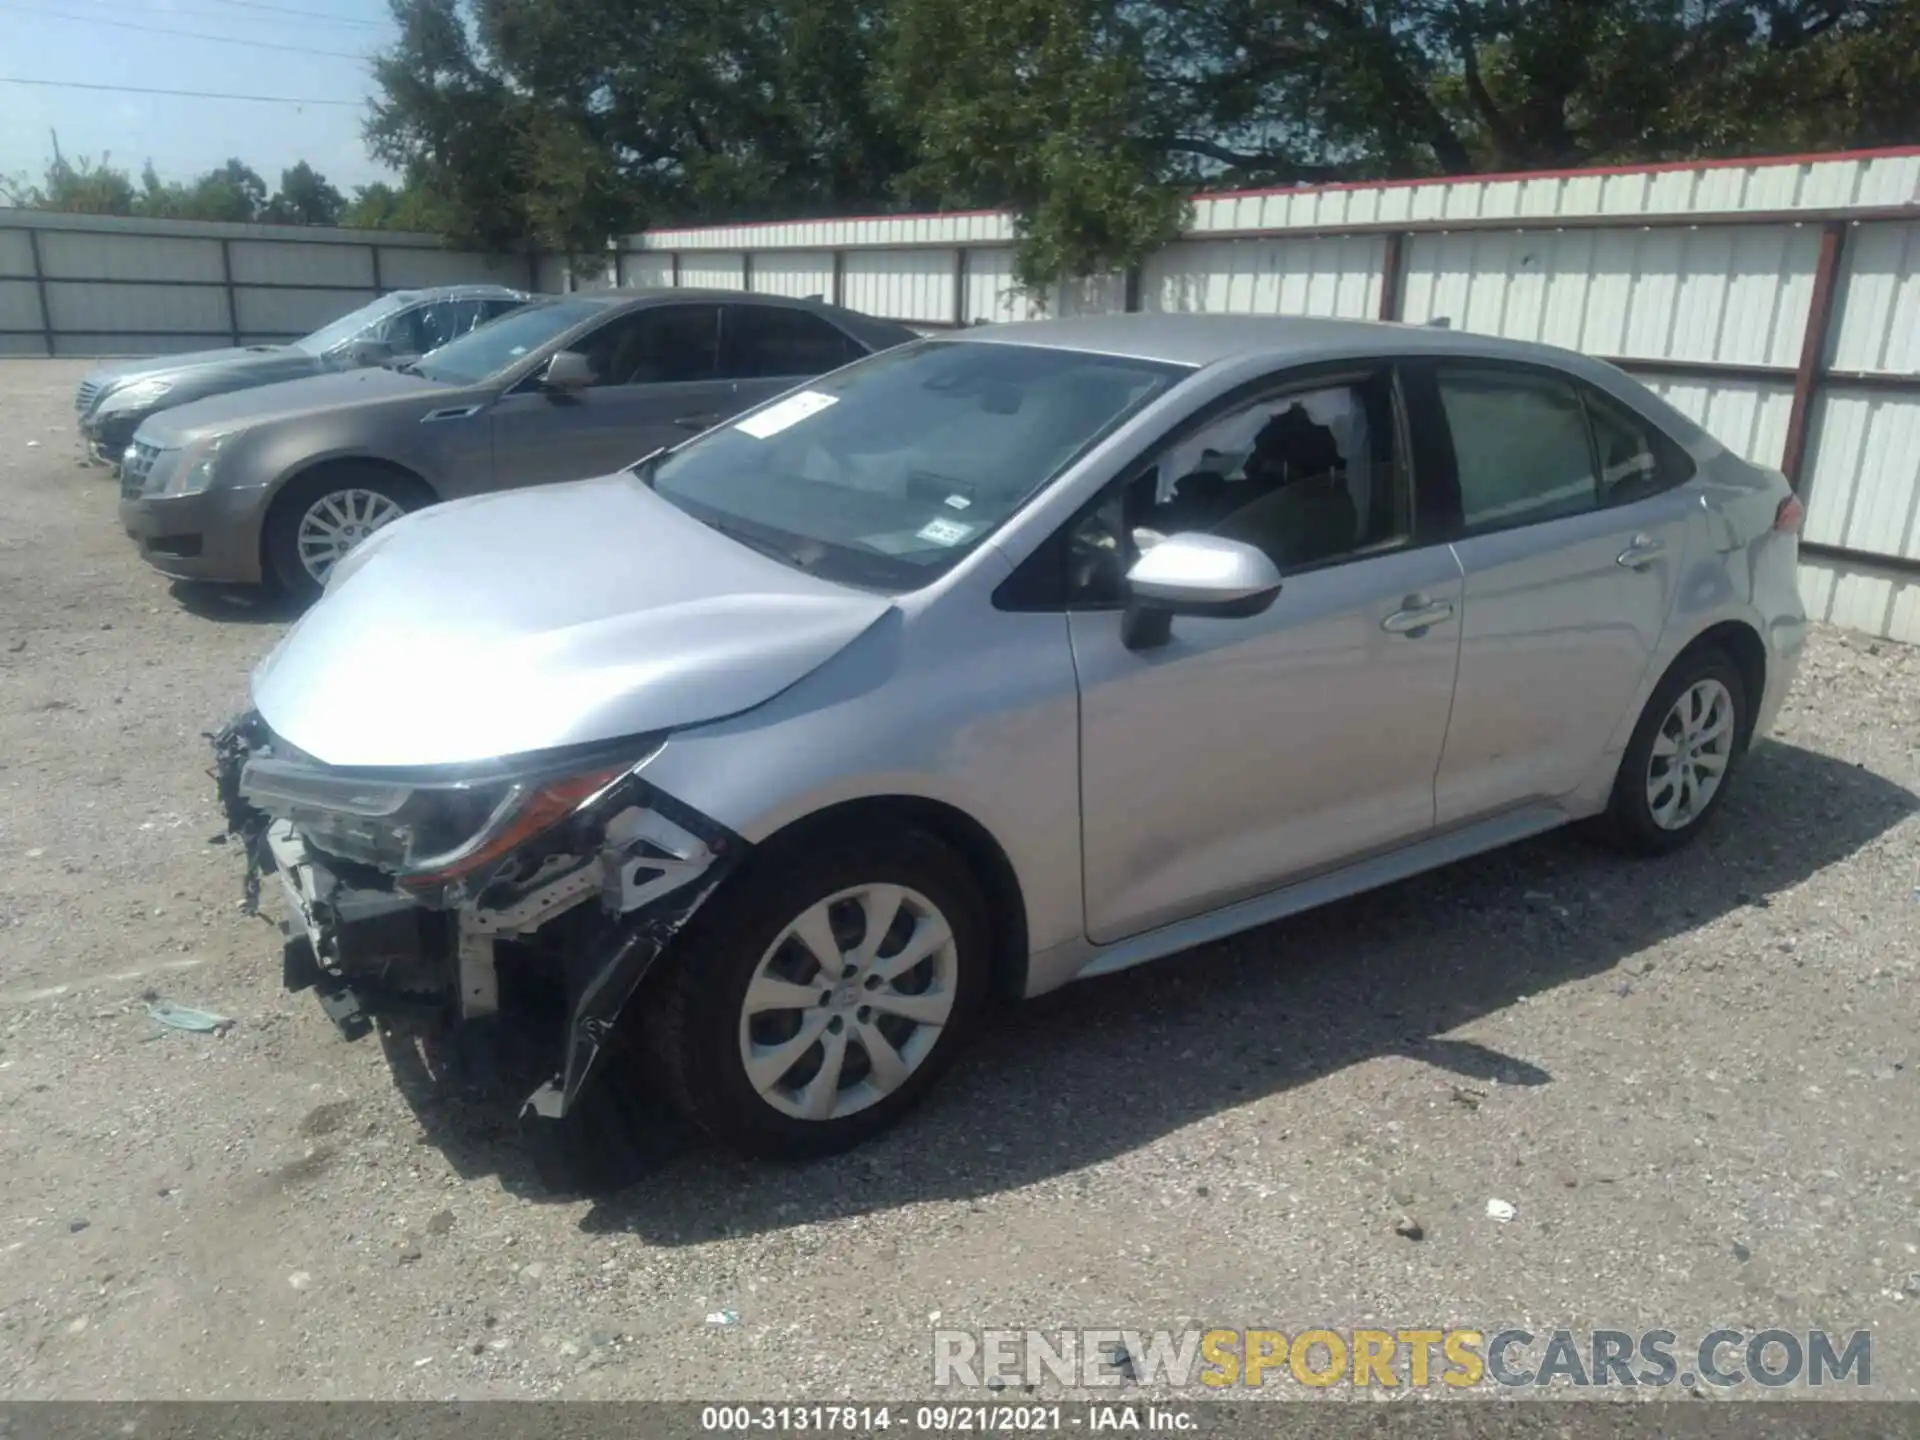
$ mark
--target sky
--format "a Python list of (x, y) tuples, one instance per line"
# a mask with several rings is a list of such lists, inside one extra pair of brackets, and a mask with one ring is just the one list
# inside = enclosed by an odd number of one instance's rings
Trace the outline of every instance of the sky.
[[(383, 47), (396, 35), (384, 0), (0, 0), (0, 175), (38, 182), (52, 155), (52, 131), (68, 158), (106, 156), (136, 177), (149, 158), (165, 180), (187, 180), (236, 156), (275, 186), (282, 170), (303, 158), (349, 195), (352, 186), (394, 177), (367, 154), (359, 132), (373, 85), (368, 66), (353, 58)], [(19, 85), (23, 79), (350, 102), (344, 105), (296, 105)]]

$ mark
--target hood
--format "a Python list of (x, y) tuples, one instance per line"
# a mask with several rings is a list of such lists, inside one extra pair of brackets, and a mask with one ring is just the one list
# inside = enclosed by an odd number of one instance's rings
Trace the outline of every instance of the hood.
[(273, 731), (325, 764), (353, 767), (449, 765), (649, 733), (720, 718), (761, 705), (824, 663), (891, 610), (890, 599), (820, 581), (738, 544), (659, 498), (630, 475), (485, 495), (434, 507), (392, 524), (348, 560), (322, 599), (253, 673), (253, 702)]
[(126, 381), (206, 366), (269, 361), (296, 356), (317, 367), (318, 360), (293, 346), (273, 345), (254, 345), (137, 357), (105, 363), (94, 367), (85, 378), (88, 383), (120, 384)]
[(144, 365), (138, 370), (104, 377), (99, 395), (100, 404), (138, 380), (163, 379), (173, 387), (172, 394), (199, 396), (315, 375), (325, 368), (320, 358), (293, 347), (260, 347), (256, 350), (207, 351), (201, 356), (173, 357), (174, 364)]
[(439, 397), (461, 393), (437, 382), (387, 369), (373, 368), (312, 375), (306, 378), (256, 386), (193, 401), (160, 412), (141, 427), (140, 440), (172, 449), (209, 433), (238, 429), (291, 415), (406, 398)]

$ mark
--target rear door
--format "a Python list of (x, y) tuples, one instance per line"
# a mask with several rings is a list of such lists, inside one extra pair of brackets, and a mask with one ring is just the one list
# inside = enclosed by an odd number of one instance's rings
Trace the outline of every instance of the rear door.
[(866, 349), (823, 316), (797, 306), (734, 302), (723, 307), (723, 373), (740, 382), (744, 408), (864, 356)]
[(1691, 544), (1704, 537), (1704, 514), (1678, 466), (1651, 425), (1585, 384), (1550, 368), (1476, 361), (1444, 362), (1424, 372), (1415, 412), (1435, 434), (1449, 436), (1458, 497), (1455, 550), (1465, 577), (1459, 671), (1444, 751), (1436, 778), (1436, 820), (1443, 827), (1532, 802), (1552, 802), (1589, 779), (1657, 651)]
[(571, 348), (586, 355), (597, 379), (589, 388), (562, 394), (542, 390), (535, 375), (497, 402), (492, 411), (496, 473), (502, 486), (574, 479), (610, 473), (663, 446), (672, 445), (741, 408), (736, 384), (719, 373), (719, 305), (675, 302), (624, 312), (574, 342)]

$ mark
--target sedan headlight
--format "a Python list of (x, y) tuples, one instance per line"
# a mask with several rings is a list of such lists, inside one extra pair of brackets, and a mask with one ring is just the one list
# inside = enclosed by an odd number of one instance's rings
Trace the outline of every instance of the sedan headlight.
[(143, 493), (149, 496), (177, 496), (201, 493), (212, 483), (219, 453), (232, 436), (228, 432), (196, 440), (180, 450), (161, 451), (148, 473)]
[(258, 757), (248, 762), (241, 777), (241, 793), (252, 805), (274, 817), (289, 820), (319, 849), (393, 873), (402, 885), (424, 891), (483, 871), (565, 819), (639, 764), (657, 745), (634, 756), (536, 765), (518, 773), (422, 782), (347, 776), (295, 761)]
[(96, 405), (92, 413), (98, 416), (148, 408), (173, 390), (172, 382), (162, 379), (154, 378), (137, 381), (109, 392)]

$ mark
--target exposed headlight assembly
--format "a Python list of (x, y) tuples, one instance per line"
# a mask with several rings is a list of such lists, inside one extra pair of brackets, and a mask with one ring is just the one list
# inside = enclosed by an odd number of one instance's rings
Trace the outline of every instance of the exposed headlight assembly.
[(426, 891), (479, 874), (570, 816), (648, 758), (659, 746), (654, 743), (584, 761), (577, 757), (532, 764), (521, 771), (418, 782), (338, 773), (297, 761), (258, 757), (249, 760), (240, 779), (241, 794), (253, 805), (276, 818), (289, 820), (322, 850), (390, 872), (405, 888)]
[(149, 496), (175, 496), (195, 494), (205, 491), (213, 481), (219, 454), (231, 437), (231, 433), (222, 433), (195, 441), (180, 450), (162, 452), (149, 471), (143, 493)]

